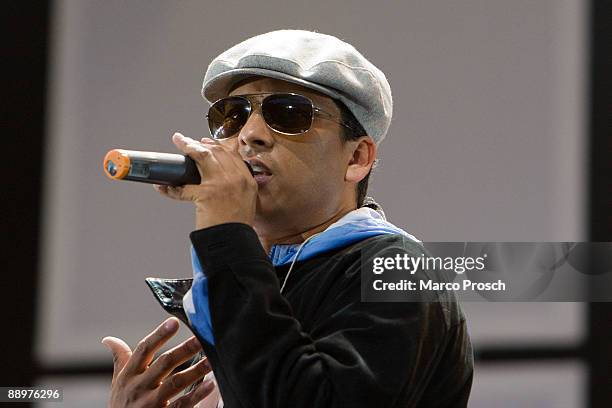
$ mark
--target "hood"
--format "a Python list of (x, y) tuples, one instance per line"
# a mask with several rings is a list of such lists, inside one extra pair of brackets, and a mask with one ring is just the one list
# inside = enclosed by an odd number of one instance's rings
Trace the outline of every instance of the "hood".
[[(371, 237), (386, 234), (400, 234), (416, 242), (420, 242), (415, 237), (398, 227), (385, 220), (384, 214), (369, 207), (362, 207), (348, 213), (339, 220), (320, 233), (301, 244), (278, 244), (273, 246), (268, 254), (274, 266), (280, 266), (290, 263), (309, 259), (319, 254), (344, 247)], [(299, 252), (298, 257), (294, 256)]]

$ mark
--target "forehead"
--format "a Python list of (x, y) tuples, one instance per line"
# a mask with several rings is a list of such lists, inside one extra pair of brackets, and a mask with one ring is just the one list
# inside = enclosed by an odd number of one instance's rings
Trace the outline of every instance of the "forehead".
[(333, 99), (319, 92), (294, 83), (273, 78), (261, 77), (251, 77), (236, 83), (228, 95), (242, 95), (258, 93), (266, 93), (287, 92), (300, 94), (308, 97), (318, 106), (331, 113), (338, 113), (339, 109)]

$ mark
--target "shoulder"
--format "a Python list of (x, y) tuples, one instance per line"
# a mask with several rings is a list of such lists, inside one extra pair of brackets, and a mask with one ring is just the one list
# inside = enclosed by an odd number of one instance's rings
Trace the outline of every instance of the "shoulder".
[(355, 255), (366, 256), (395, 252), (400, 252), (415, 256), (419, 256), (426, 253), (425, 249), (420, 242), (400, 234), (383, 234), (365, 239), (349, 246), (337, 254), (343, 256)]

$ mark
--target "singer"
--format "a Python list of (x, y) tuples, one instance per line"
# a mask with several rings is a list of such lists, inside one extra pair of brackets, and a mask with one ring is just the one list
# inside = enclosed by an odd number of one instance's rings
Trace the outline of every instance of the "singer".
[[(190, 233), (193, 279), (182, 292), (178, 286), (186, 282), (166, 282), (172, 293), (168, 310), (183, 309), (187, 321), (207, 357), (180, 374), (170, 375), (171, 370), (199, 349), (192, 339), (151, 363), (153, 351), (177, 331), (177, 320), (169, 320), (144, 340), (134, 352), (117, 338), (104, 339), (116, 358), (110, 406), (165, 406), (169, 399), (212, 369), (206, 380), (174, 402), (175, 406), (238, 407), (250, 408), (403, 407), (467, 407), (473, 375), (473, 356), (465, 319), (452, 293), (442, 292), (438, 302), (392, 303), (361, 303), (360, 280), (361, 255), (384, 256), (391, 249), (416, 257), (423, 252), (416, 238), (387, 221), (379, 205), (366, 195), (369, 177), (392, 117), (392, 91), (384, 74), (353, 47), (333, 36), (302, 30), (280, 30), (253, 37), (228, 49), (213, 60), (205, 73), (202, 94), (211, 104), (207, 116), (210, 137), (192, 138), (176, 133), (172, 139), (179, 151), (195, 160), (201, 175), (201, 185), (154, 186), (163, 197), (194, 202), (195, 230)], [(243, 161), (250, 163), (255, 175), (251, 175)]]

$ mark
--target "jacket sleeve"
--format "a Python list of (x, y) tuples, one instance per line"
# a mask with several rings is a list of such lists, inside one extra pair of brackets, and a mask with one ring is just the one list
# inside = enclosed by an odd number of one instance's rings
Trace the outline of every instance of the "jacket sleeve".
[(190, 238), (207, 277), (209, 311), (216, 344), (204, 344), (227, 407), (261, 408), (284, 407), (408, 407), (417, 405), (441, 357), (456, 339), (449, 340), (449, 331), (440, 305), (435, 303), (361, 303), (359, 271), (346, 271), (346, 275), (353, 275), (341, 289), (335, 292), (328, 311), (315, 326), (307, 329), (294, 317), (291, 307), (281, 294), (275, 270), (252, 228), (246, 224), (228, 223), (192, 232)]

